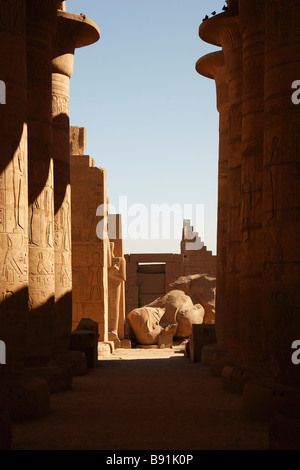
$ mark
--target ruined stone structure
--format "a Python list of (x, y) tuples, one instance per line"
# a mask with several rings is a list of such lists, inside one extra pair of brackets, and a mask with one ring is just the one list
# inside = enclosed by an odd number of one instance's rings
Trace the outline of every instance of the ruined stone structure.
[[(100, 341), (108, 341), (108, 300), (107, 296), (108, 280), (108, 258), (109, 242), (107, 236), (104, 240), (99, 239), (96, 232), (97, 223), (102, 223), (107, 216), (107, 202), (106, 169), (95, 167), (95, 161), (89, 156), (84, 154), (84, 148), (80, 149), (73, 144), (73, 149), (77, 148), (79, 154), (71, 156), (72, 215), (72, 261), (73, 293), (73, 306), (72, 329), (76, 328), (82, 318), (89, 318), (98, 323)], [(97, 210), (100, 205), (103, 209), (102, 218), (97, 217)]]
[(290, 397), (294, 391), (288, 388), (300, 385), (299, 369), (291, 362), (291, 345), (300, 334), (300, 262), (299, 236), (300, 230), (299, 155), (300, 123), (299, 109), (293, 104), (291, 86), (300, 73), (299, 49), (300, 45), (299, 22), (300, 6), (298, 1), (230, 0), (227, 11), (204, 20), (199, 29), (200, 39), (223, 49), (200, 58), (195, 67), (199, 74), (215, 80), (217, 92), (217, 105), (220, 116), (219, 179), (216, 325), (218, 358), (211, 361), (212, 371), (217, 363), (240, 369), (250, 380), (244, 384), (245, 409), (255, 413), (260, 406), (260, 412), (268, 400), (272, 402), (280, 383), (282, 387), (282, 397)]
[[(7, 398), (6, 387), (10, 386), (12, 400), (27, 400), (26, 396), (31, 392), (32, 400), (23, 407), (23, 417), (40, 414), (48, 408), (44, 382), (34, 377), (46, 377), (51, 391), (58, 387), (60, 382), (68, 369), (53, 363), (53, 358), (68, 353), (71, 330), (72, 306), (70, 159), (69, 144), (69, 80), (72, 74), (75, 49), (99, 41), (99, 30), (97, 25), (83, 15), (74, 15), (66, 11), (65, 2), (54, 0), (8, 0), (1, 3), (0, 18), (0, 45), (1, 79), (5, 82), (7, 91), (6, 104), (0, 106), (0, 140), (1, 144), (0, 175), (0, 335), (6, 346), (6, 364), (0, 366), (4, 387), (0, 389), (0, 401)], [(8, 373), (21, 373), (30, 378), (10, 381)], [(20, 417), (15, 405), (15, 418)], [(57, 381), (51, 390), (51, 380)]]
[(195, 274), (208, 274), (215, 275), (216, 269), (216, 257), (209, 251), (193, 229), (188, 220), (185, 220), (184, 223), (180, 254), (164, 253), (166, 254), (135, 254), (125, 255), (127, 267), (126, 292), (126, 315), (134, 309), (148, 304), (157, 298), (164, 295), (171, 290), (170, 284), (174, 283), (179, 277)]
[(84, 154), (86, 145), (86, 129), (72, 126), (70, 133), (72, 208), (71, 212), (72, 228), (71, 232), (72, 244), (73, 309), (72, 322), (72, 330), (75, 330), (82, 319), (90, 319), (98, 323), (99, 342), (113, 341), (116, 347), (122, 347), (121, 341), (125, 338), (125, 295), (126, 263), (124, 256), (122, 233), (122, 220), (120, 214), (109, 214), (106, 178), (106, 170), (95, 166), (94, 159)]

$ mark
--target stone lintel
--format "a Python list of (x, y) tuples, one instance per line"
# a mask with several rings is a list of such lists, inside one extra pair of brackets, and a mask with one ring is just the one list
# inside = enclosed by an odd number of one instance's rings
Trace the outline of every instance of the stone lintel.
[(174, 255), (170, 253), (164, 254), (151, 253), (149, 254), (130, 254), (129, 262), (146, 263), (157, 263), (162, 262), (160, 263), (169, 262), (173, 262)]

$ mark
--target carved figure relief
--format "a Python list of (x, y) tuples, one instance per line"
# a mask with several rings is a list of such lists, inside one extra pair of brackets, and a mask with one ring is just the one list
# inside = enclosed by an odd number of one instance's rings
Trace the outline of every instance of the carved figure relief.
[(23, 277), (23, 273), (22, 266), (17, 258), (16, 254), (14, 252), (13, 248), (13, 244), (11, 239), (7, 234), (7, 248), (5, 256), (3, 261), (2, 274), (2, 278), (8, 283), (13, 284), (22, 279)]
[(14, 207), (15, 231), (23, 231), (25, 224), (25, 217), (24, 208), (22, 209), (20, 205), (24, 175), (24, 160), (21, 148), (18, 142), (14, 142), (13, 147), (12, 162), (13, 160), (13, 185)]
[(88, 268), (88, 275), (89, 293), (88, 300), (101, 300), (101, 289), (100, 287), (102, 282), (101, 269), (101, 262), (100, 255), (97, 251), (92, 254), (92, 263)]
[(284, 256), (282, 247), (281, 242), (281, 229), (279, 225), (272, 226), (268, 225), (266, 230), (264, 244), (264, 259), (263, 266), (264, 276), (265, 280), (270, 281), (280, 281), (284, 273)]

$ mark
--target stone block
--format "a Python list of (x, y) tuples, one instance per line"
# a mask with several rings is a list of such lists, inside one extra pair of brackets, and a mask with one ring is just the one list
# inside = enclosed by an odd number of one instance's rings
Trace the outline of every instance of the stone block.
[(50, 393), (55, 393), (72, 389), (72, 381), (73, 377), (71, 364), (64, 362), (66, 363), (55, 364), (57, 363), (51, 363), (45, 366), (41, 366), (29, 367), (25, 368), (24, 373), (25, 376), (34, 378), (35, 377), (41, 378), (46, 380), (48, 384)]
[(73, 155), (84, 155), (86, 147), (86, 143), (87, 133), (85, 128), (81, 127), (74, 126), (70, 126), (70, 154)]
[(121, 342), (120, 348), (123, 349), (131, 349), (131, 340), (127, 339), (122, 339)]
[(23, 420), (36, 419), (46, 415), (50, 412), (50, 392), (48, 384), (45, 379), (33, 377), (15, 377), (7, 376), (0, 378), (0, 409), (4, 409), (7, 410), (11, 418), (12, 422)]
[(223, 390), (234, 394), (238, 394), (243, 395), (244, 386), (245, 382), (253, 378), (246, 370), (241, 367), (235, 367), (225, 366), (222, 371), (222, 382)]
[(63, 363), (69, 363), (71, 366), (72, 375), (73, 377), (85, 375), (87, 371), (87, 360), (86, 356), (84, 352), (78, 351), (68, 351), (65, 353), (57, 354), (53, 355), (51, 359), (58, 364)]
[(192, 324), (192, 334), (190, 337), (190, 357), (192, 362), (201, 362), (201, 354), (203, 346), (208, 345), (206, 344), (216, 343), (215, 325), (210, 325), (198, 324), (200, 325)]
[(145, 263), (162, 263), (173, 262), (173, 257), (174, 255), (169, 253), (165, 254), (163, 253), (161, 254), (151, 253), (149, 254), (131, 254), (130, 257), (130, 262)]
[(87, 368), (95, 368), (97, 364), (98, 356), (98, 335), (94, 331), (86, 330), (75, 330), (71, 335), (70, 350), (75, 351), (81, 351), (85, 353), (87, 360)]
[(11, 421), (10, 416), (7, 410), (0, 410), (0, 450), (11, 450), (12, 438), (12, 434)]
[(211, 363), (211, 361), (218, 357), (219, 357), (227, 353), (227, 348), (225, 345), (213, 344), (210, 344), (203, 346), (201, 353), (201, 362), (206, 366), (210, 367)]
[(299, 403), (300, 399), (299, 389), (294, 388), (276, 383), (276, 382), (270, 379), (258, 379), (256, 380), (250, 380), (245, 383), (243, 395), (243, 410), (245, 415), (248, 419), (269, 422), (271, 419), (275, 411), (283, 406), (295, 403)]
[(98, 345), (98, 357), (108, 357), (112, 354), (113, 354), (115, 350), (114, 347), (114, 343), (110, 341), (106, 341), (108, 342), (99, 342)]

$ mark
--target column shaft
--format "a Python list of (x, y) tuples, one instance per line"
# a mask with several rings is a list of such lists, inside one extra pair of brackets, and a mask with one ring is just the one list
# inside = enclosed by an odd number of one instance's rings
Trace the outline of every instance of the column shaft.
[(273, 376), (284, 383), (300, 384), (299, 370), (291, 361), (291, 345), (294, 340), (299, 339), (300, 323), (300, 246), (299, 242), (300, 224), (300, 118), (299, 107), (292, 103), (292, 83), (300, 78), (300, 27), (299, 23), (300, 7), (298, 0), (281, 1), (265, 1), (266, 34), (265, 79), (265, 104), (264, 177), (263, 212), (264, 249), (263, 258), (263, 314), (265, 357)]
[(72, 269), (71, 238), (71, 202), (70, 169), (69, 130), (69, 77), (65, 75), (53, 72), (52, 77), (53, 147), (54, 165), (54, 186), (55, 190), (54, 197), (55, 227), (54, 233), (55, 257), (55, 327), (54, 352), (64, 352), (68, 350), (72, 325)]
[(239, 279), (241, 267), (241, 142), (242, 120), (242, 51), (241, 38), (239, 33), (238, 18), (235, 16), (225, 20), (220, 33), (220, 37), (224, 53), (228, 85), (229, 115), (229, 137), (227, 190), (228, 217), (227, 236), (227, 251), (226, 296), (227, 300), (226, 321), (226, 335), (229, 353), (237, 363), (240, 359), (239, 309)]
[(47, 363), (52, 352), (53, 346), (54, 296), (55, 287), (54, 276), (54, 203), (52, 141), (52, 91), (51, 71), (52, 49), (55, 33), (57, 4), (57, 0), (26, 0), (27, 41), (28, 117), (28, 168), (29, 190), (29, 273), (30, 277), (29, 292), (29, 305), (27, 347), (27, 364), (40, 364)]
[(11, 0), (2, 3), (0, 13), (0, 79), (4, 81), (6, 88), (6, 104), (0, 104), (0, 147), (1, 151), (0, 166), (0, 257), (1, 261), (0, 272), (0, 339), (6, 343), (6, 368), (1, 367), (1, 371), (20, 372), (23, 366), (25, 353), (26, 325), (26, 314), (28, 307), (28, 215), (27, 204), (28, 198), (27, 175), (27, 133), (26, 110), (27, 103), (26, 92), (26, 47), (25, 24), (25, 0)]
[(263, 153), (264, 131), (264, 4), (259, 0), (240, 0), (239, 7), (240, 26), (243, 37), (243, 89), (242, 118), (242, 158), (241, 177), (242, 199), (242, 240), (240, 290), (240, 329), (243, 364), (247, 367), (258, 369), (263, 369), (262, 306), (262, 207), (263, 185)]

